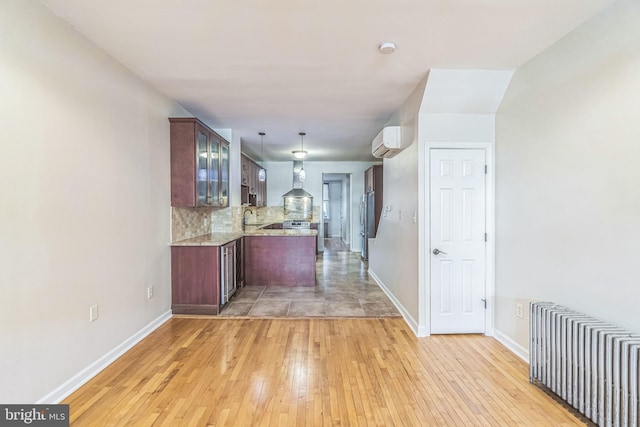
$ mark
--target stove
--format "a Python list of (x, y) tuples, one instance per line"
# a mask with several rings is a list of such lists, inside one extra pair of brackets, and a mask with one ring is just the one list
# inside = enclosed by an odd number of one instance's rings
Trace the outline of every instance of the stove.
[(309, 221), (297, 220), (288, 220), (283, 222), (283, 229), (310, 229), (310, 227), (311, 223)]

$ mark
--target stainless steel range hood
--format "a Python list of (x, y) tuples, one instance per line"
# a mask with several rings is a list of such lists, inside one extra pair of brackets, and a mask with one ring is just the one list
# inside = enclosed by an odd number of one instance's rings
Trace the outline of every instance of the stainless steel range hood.
[(306, 197), (313, 198), (313, 196), (302, 188), (303, 186), (303, 181), (301, 181), (299, 177), (300, 171), (303, 166), (303, 162), (298, 160), (293, 160), (293, 188), (282, 196), (283, 198), (292, 197)]
[(312, 200), (313, 196), (312, 195), (301, 188), (293, 188), (282, 196), (284, 198), (311, 198)]
[(293, 161), (293, 188), (282, 196), (284, 204), (284, 213), (285, 219), (301, 220), (308, 221), (312, 221), (313, 201), (313, 196), (302, 188), (303, 184), (299, 177), (300, 170), (302, 169), (302, 161)]

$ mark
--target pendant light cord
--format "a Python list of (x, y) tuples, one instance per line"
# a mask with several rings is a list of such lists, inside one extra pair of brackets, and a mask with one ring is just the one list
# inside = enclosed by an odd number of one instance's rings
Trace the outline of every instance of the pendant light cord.
[[(299, 179), (302, 183), (306, 178), (306, 174), (304, 170), (304, 157), (301, 161), (301, 167), (298, 177), (299, 175)], [(301, 137), (301, 152), (304, 153), (303, 139), (306, 134), (307, 133), (301, 132), (299, 134)]]
[(264, 144), (263, 139), (266, 133), (262, 132), (258, 132), (261, 138), (261, 158), (260, 169), (258, 173), (258, 178), (260, 182), (264, 182), (266, 179), (266, 171), (264, 168), (264, 147), (263, 149)]
[(265, 135), (265, 133), (263, 132), (259, 132), (259, 134), (261, 137), (261, 167), (263, 167), (264, 160), (263, 153), (263, 138)]

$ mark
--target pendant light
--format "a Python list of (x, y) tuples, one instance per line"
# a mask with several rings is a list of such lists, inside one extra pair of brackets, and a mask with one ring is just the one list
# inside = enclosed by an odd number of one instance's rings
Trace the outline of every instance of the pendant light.
[(303, 132), (299, 133), (299, 134), (301, 137), (301, 149), (292, 151), (294, 158), (299, 159), (297, 160), (302, 160), (306, 157), (307, 153), (307, 152), (303, 150), (302, 136), (307, 135)]
[(258, 173), (258, 178), (260, 182), (264, 182), (266, 179), (266, 171), (263, 166), (264, 161), (263, 150), (263, 138), (266, 134), (263, 132), (259, 132), (259, 134), (261, 138), (261, 167)]
[[(297, 156), (295, 152), (294, 151), (294, 156), (296, 156), (297, 158), (304, 159), (307, 153), (303, 149), (303, 137), (307, 134), (303, 132), (298, 133), (301, 137), (301, 150), (299, 150), (299, 153), (301, 153), (302, 157)], [(303, 161), (302, 164), (298, 177), (301, 182), (305, 180), (306, 178), (306, 174), (303, 167)]]

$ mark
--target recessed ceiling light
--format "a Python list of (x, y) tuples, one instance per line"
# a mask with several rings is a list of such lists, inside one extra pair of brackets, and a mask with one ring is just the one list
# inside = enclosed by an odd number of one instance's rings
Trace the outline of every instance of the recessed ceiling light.
[(396, 47), (395, 43), (391, 42), (385, 42), (381, 44), (380, 44), (378, 48), (379, 52), (382, 54), (389, 54), (393, 53), (396, 49)]

